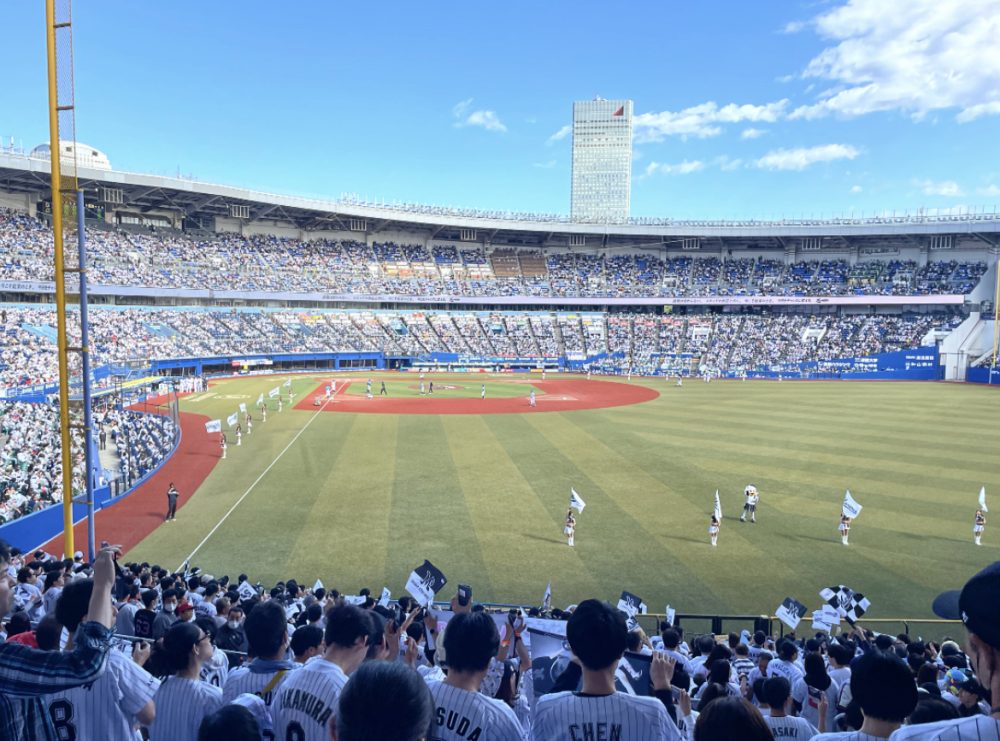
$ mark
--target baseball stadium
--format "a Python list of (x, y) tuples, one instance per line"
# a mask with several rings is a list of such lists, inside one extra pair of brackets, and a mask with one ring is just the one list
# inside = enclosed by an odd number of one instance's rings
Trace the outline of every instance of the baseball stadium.
[[(860, 624), (874, 634), (962, 638), (961, 622), (932, 609), (935, 597), (1000, 558), (1000, 532), (988, 519), (1000, 487), (1000, 214), (995, 209), (881, 212), (869, 216), (705, 219), (634, 217), (628, 212), (635, 116), (631, 99), (575, 102), (573, 144), (571, 215), (382, 202), (354, 196), (315, 198), (118, 167), (113, 143), (99, 150), (76, 137), (73, 89), (56, 83), (56, 72), (72, 64), (57, 42), (73, 25), (50, 8), (49, 141), (30, 148), (0, 141), (0, 447), (3, 456), (0, 534), (22, 566), (71, 559), (86, 572), (110, 542), (129, 569), (119, 605), (155, 589), (154, 605), (172, 593), (157, 573), (192, 591), (227, 596), (226, 609), (282, 601), (294, 626), (314, 602), (383, 607), (405, 595), (430, 608), (474, 602), (490, 610), (529, 609), (546, 631), (590, 598), (609, 601), (652, 635), (673, 625), (716, 637), (747, 628), (831, 640)], [(503, 125), (467, 112), (469, 100), (455, 107), (453, 127)], [(12, 587), (15, 609), (42, 619), (31, 596)], [(251, 646), (230, 652), (233, 662), (262, 655)]]

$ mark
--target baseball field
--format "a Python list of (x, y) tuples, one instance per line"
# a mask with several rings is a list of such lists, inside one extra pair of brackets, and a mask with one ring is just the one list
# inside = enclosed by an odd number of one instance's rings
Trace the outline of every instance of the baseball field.
[[(277, 375), (214, 381), (209, 390), (180, 400), (187, 419), (182, 449), (170, 465), (181, 482), (205, 479), (195, 491), (184, 491), (177, 521), (157, 525), (127, 556), (177, 568), (187, 557), (212, 574), (245, 572), (267, 584), (290, 576), (310, 585), (316, 578), (347, 593), (387, 586), (398, 596), (413, 567), (428, 559), (454, 584), (472, 584), (476, 600), (538, 604), (549, 581), (558, 607), (592, 596), (615, 600), (623, 588), (638, 595), (657, 613), (668, 603), (682, 612), (771, 613), (787, 595), (818, 608), (820, 587), (843, 583), (871, 598), (869, 617), (929, 616), (932, 597), (1000, 557), (1000, 528), (988, 524), (981, 548), (973, 545), (972, 522), (981, 485), (994, 498), (1000, 491), (1000, 393), (993, 388), (937, 383), (780, 382), (684, 382), (564, 377), (429, 374), (436, 392), (421, 394), (417, 374), (373, 374), (373, 399), (366, 398), (365, 376), (341, 377), (330, 400), (323, 389), (332, 376), (291, 376), (294, 399), (279, 411), (271, 398), (266, 423), (254, 409), (258, 398), (286, 379)], [(852, 528), (849, 547), (841, 546), (837, 526), (845, 488), (865, 507)], [(576, 547), (568, 548), (562, 530), (571, 486), (587, 504), (577, 518)], [(244, 402), (254, 414), (253, 430), (238, 447), (225, 419)], [(738, 522), (745, 485), (753, 483), (761, 493), (756, 524)], [(724, 516), (718, 547), (710, 547), (706, 528), (718, 488)], [(207, 419), (221, 419), (230, 444), (222, 461), (217, 437), (202, 430)], [(143, 499), (143, 516), (158, 519), (166, 497), (158, 492)], [(111, 535), (112, 519), (98, 519), (100, 536)], [(528, 406), (531, 388), (538, 406)]]

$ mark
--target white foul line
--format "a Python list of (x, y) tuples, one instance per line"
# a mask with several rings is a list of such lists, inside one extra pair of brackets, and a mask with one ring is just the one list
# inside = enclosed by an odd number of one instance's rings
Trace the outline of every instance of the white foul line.
[(175, 571), (178, 572), (182, 569), (185, 562), (189, 562), (232, 513), (250, 493), (285, 453), (324, 409), (331, 399), (327, 399), (322, 405), (305, 424), (302, 428), (241, 496), (220, 520)]

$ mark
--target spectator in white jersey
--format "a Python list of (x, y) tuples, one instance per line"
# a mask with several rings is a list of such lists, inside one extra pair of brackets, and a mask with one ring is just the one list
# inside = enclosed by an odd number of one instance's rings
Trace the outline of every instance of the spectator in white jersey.
[(863, 718), (862, 726), (855, 731), (823, 733), (815, 738), (825, 741), (841, 740), (846, 741), (874, 741), (878, 739), (887, 739), (913, 711), (917, 703), (917, 691), (914, 679), (907, 665), (893, 654), (871, 651), (854, 662), (850, 686), (853, 699), (860, 707)]
[(340, 695), (338, 711), (332, 728), (334, 741), (373, 741), (377, 739), (391, 739), (395, 741), (422, 741), (426, 738), (432, 738), (429, 733), (434, 707), (432, 698), (426, 685), (417, 672), (399, 662), (374, 661), (364, 663), (350, 678)]
[[(365, 660), (372, 634), (372, 618), (370, 613), (352, 605), (341, 605), (328, 612), (324, 637), (326, 648), (322, 656), (314, 659), (297, 671), (291, 673), (275, 694), (271, 709), (276, 737), (280, 739), (293, 738), (299, 741), (325, 741), (328, 737), (328, 727), (337, 705), (337, 700), (349, 677)], [(262, 605), (254, 609), (250, 617), (259, 609)]]
[[(804, 660), (805, 673), (803, 677), (795, 682), (792, 687), (792, 696), (799, 714), (813, 725), (823, 730), (832, 729), (840, 692), (840, 686), (828, 675), (823, 657), (817, 653), (808, 653)], [(820, 705), (825, 704), (826, 720), (825, 726), (820, 723)], [(824, 697), (826, 702), (822, 703)]]
[(208, 617), (199, 617), (193, 622), (207, 634), (213, 647), (213, 653), (211, 657), (202, 667), (199, 677), (200, 679), (221, 689), (228, 677), (229, 669), (229, 660), (225, 653), (216, 645), (215, 640), (217, 629), (215, 621)]
[(164, 655), (170, 675), (163, 680), (155, 696), (157, 710), (156, 717), (149, 729), (150, 741), (173, 741), (197, 738), (198, 730), (203, 718), (219, 709), (223, 703), (221, 689), (199, 679), (202, 667), (211, 660), (213, 653), (210, 636), (194, 623), (178, 622), (171, 626), (163, 638)]
[(224, 702), (229, 703), (240, 694), (247, 693), (259, 695), (270, 708), (273, 698), (281, 683), (291, 672), (301, 666), (285, 658), (290, 638), (285, 610), (276, 600), (257, 604), (250, 612), (245, 621), (245, 628), (248, 644), (248, 651), (253, 660), (231, 672), (223, 688)]
[(961, 590), (943, 593), (934, 600), (933, 609), (938, 616), (947, 619), (961, 619), (967, 631), (966, 651), (971, 666), (981, 684), (990, 693), (992, 704), (989, 716), (977, 715), (956, 720), (901, 728), (892, 738), (907, 741), (998, 741), (1000, 737), (1000, 562), (994, 562), (971, 578)]
[[(776, 738), (791, 738), (806, 741), (826, 730), (825, 726), (818, 729), (805, 718), (791, 716), (787, 713), (792, 704), (790, 683), (783, 677), (774, 677), (763, 681), (762, 692), (763, 700), (769, 708), (769, 712), (764, 718)], [(825, 720), (825, 715), (820, 717)]]
[[(109, 653), (106, 671), (95, 681), (87, 686), (64, 690), (45, 696), (44, 702), (60, 738), (100, 738), (109, 741), (134, 741), (133, 720), (144, 726), (151, 724), (155, 716), (154, 696), (160, 683), (130, 658), (116, 649)], [(87, 620), (89, 605), (93, 592), (93, 580), (76, 580), (64, 588), (56, 604), (55, 617), (72, 635), (80, 624)], [(72, 650), (72, 637), (67, 644), (67, 650)]]
[(777, 643), (778, 657), (768, 663), (767, 668), (767, 677), (782, 676), (786, 678), (794, 688), (796, 682), (804, 676), (804, 672), (798, 662), (799, 652), (798, 647), (793, 640), (786, 638)]
[(590, 599), (578, 604), (567, 624), (567, 638), (571, 649), (582, 670), (582, 692), (567, 691), (546, 695), (536, 702), (532, 727), (533, 737), (538, 741), (551, 741), (581, 738), (616, 738), (622, 741), (644, 741), (648, 739), (680, 741), (681, 733), (671, 718), (663, 701), (669, 702), (671, 686), (669, 682), (676, 662), (660, 654), (654, 655), (654, 668), (663, 669), (659, 664), (666, 663), (665, 680), (654, 685), (662, 699), (630, 695), (616, 691), (615, 672), (626, 648), (627, 630), (624, 615), (606, 602)]
[(320, 627), (313, 625), (304, 625), (295, 629), (290, 640), (290, 647), (296, 663), (305, 664), (313, 657), (320, 654), (323, 646), (324, 632)]
[(434, 714), (432, 722), (432, 738), (442, 741), (459, 741), (474, 737), (482, 741), (527, 739), (527, 733), (508, 704), (480, 693), (479, 689), (500, 647), (500, 636), (493, 618), (481, 610), (456, 614), (448, 623), (443, 640), (448, 671), (444, 681), (431, 680), (428, 684), (434, 703)]

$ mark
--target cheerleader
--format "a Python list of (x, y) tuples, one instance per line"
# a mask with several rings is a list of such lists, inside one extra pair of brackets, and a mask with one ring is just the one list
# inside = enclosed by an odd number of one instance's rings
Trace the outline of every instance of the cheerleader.
[(574, 547), (574, 538), (576, 521), (571, 508), (567, 513), (565, 523), (564, 532), (568, 539), (568, 544), (570, 547)]
[(748, 514), (752, 523), (756, 523), (755, 519), (756, 507), (759, 500), (759, 494), (755, 486), (749, 484), (744, 491), (746, 499), (740, 521), (745, 522)]
[(248, 412), (246, 416), (246, 420), (248, 428), (247, 433), (248, 435), (253, 433), (252, 432), (252, 417), (250, 413)]
[(986, 524), (985, 515), (982, 509), (977, 509), (975, 516), (973, 531), (974, 537), (974, 541), (977, 546), (982, 546), (981, 539)]
[(708, 529), (710, 537), (712, 547), (717, 547), (717, 541), (720, 528), (720, 522), (713, 512)]
[(226, 459), (227, 451), (227, 441), (226, 436), (222, 432), (220, 441), (221, 451), (221, 459)]
[(237, 443), (238, 448), (242, 443), (242, 432), (241, 425), (237, 423), (235, 430), (236, 437)]
[(842, 514), (840, 521), (839, 528), (843, 545), (848, 547), (849, 543), (848, 541), (851, 522), (851, 518)]

